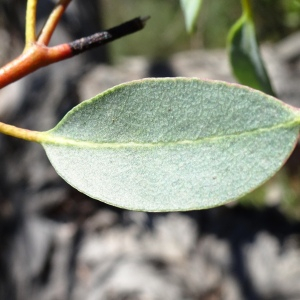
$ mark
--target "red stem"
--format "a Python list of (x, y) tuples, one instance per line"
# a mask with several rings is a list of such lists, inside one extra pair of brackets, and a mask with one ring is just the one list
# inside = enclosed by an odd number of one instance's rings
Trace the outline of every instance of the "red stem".
[[(63, 44), (53, 47), (48, 47), (43, 43), (46, 41), (40, 42), (40, 41), (33, 43), (26, 47), (24, 52), (18, 57), (0, 69), (0, 89), (13, 82), (33, 72), (38, 69), (48, 65), (71, 57), (75, 55), (98, 46), (100, 46), (122, 37), (126, 35), (131, 34), (144, 28), (145, 24), (149, 17), (138, 17), (105, 31), (94, 34), (93, 35), (76, 40), (68, 44)], [(67, 5), (71, 0), (60, 0), (61, 5)], [(48, 28), (45, 32), (50, 32)]]
[(53, 47), (46, 47), (42, 45), (36, 44), (31, 46), (28, 50), (23, 53), (18, 57), (4, 66), (0, 70), (0, 89), (13, 82), (31, 73), (40, 68), (48, 65), (68, 58), (72, 56), (72, 50), (68, 44), (63, 44)]

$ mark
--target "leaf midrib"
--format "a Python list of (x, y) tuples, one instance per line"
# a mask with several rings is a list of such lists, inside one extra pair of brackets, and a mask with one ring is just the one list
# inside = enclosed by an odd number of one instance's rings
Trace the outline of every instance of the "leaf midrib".
[(181, 140), (177, 141), (157, 142), (98, 142), (78, 140), (52, 135), (52, 131), (42, 133), (42, 136), (40, 142), (45, 145), (48, 144), (74, 147), (75, 146), (79, 148), (89, 148), (93, 149), (98, 148), (144, 148), (160, 147), (182, 145), (189, 145), (200, 144), (204, 142), (212, 142), (224, 139), (227, 139), (239, 137), (244, 137), (284, 128), (291, 128), (300, 127), (300, 119), (297, 119), (287, 122), (268, 127), (258, 128), (246, 131), (229, 134), (212, 136), (204, 137), (198, 139), (192, 140)]

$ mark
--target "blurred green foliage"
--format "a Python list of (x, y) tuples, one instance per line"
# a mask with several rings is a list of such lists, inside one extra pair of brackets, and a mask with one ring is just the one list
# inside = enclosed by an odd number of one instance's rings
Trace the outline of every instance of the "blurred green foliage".
[(285, 12), (284, 17), (284, 23), (287, 28), (294, 29), (299, 29), (300, 25), (300, 0), (282, 0), (282, 4), (284, 12)]
[(103, 10), (102, 15), (104, 18), (104, 23), (106, 28), (110, 27), (135, 17), (151, 15), (151, 19), (148, 21), (145, 29), (135, 34), (119, 40), (110, 45), (112, 57), (123, 55), (144, 55), (152, 57), (155, 56), (166, 57), (170, 54), (177, 51), (189, 48), (189, 38), (185, 30), (184, 22), (180, 6), (179, 0), (128, 0), (103, 0)]
[(292, 221), (295, 220), (300, 220), (300, 174), (289, 174), (287, 168), (283, 168), (270, 180), (260, 187), (249, 194), (246, 195), (237, 201), (237, 203), (245, 207), (253, 208), (263, 210), (265, 207), (274, 206), (278, 207), (281, 212), (289, 219)]
[[(127, 38), (118, 41), (110, 45), (113, 58), (125, 55), (145, 55), (149, 57), (166, 57), (173, 53), (183, 50), (196, 49), (200, 47), (207, 48), (216, 48), (225, 47), (227, 33), (232, 24), (238, 19), (241, 14), (241, 5), (240, 0), (225, 0), (204, 1), (198, 21), (198, 30), (194, 36), (189, 37), (185, 30), (183, 14), (180, 8), (180, 0), (174, 0), (102, 0), (103, 11), (101, 13), (106, 28), (110, 27), (140, 15), (150, 15), (151, 18), (144, 30)], [(276, 41), (281, 39), (294, 31), (300, 30), (300, 0), (263, 0), (253, 1), (255, 23), (259, 41)]]

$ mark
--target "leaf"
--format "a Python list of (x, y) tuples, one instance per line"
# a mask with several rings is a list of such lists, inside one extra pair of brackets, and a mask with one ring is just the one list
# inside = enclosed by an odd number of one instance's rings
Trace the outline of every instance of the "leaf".
[(69, 112), (55, 128), (45, 133), (42, 143), (53, 166), (62, 177), (74, 187), (91, 197), (119, 207), (136, 210), (151, 211), (174, 211), (200, 209), (220, 205), (240, 197), (264, 182), (280, 168), (293, 149), (298, 136), (300, 119), (298, 112), (277, 100), (258, 91), (232, 84), (194, 79), (174, 78), (172, 79), (146, 79), (119, 85), (79, 105)]
[(243, 84), (262, 91), (270, 95), (275, 95), (262, 59), (257, 42), (255, 32), (254, 24), (250, 13), (244, 12), (242, 16), (232, 28), (229, 33), (228, 40), (228, 46), (229, 58), (233, 72), (238, 81)]
[(202, 2), (202, 0), (180, 0), (181, 5), (184, 15), (185, 20), (185, 24), (187, 32), (191, 34), (192, 33), (195, 31), (196, 27), (197, 18), (199, 14)]

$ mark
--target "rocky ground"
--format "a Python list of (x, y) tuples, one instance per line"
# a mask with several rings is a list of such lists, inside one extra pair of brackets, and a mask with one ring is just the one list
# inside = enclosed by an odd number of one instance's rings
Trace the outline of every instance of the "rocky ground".
[[(94, 300), (208, 300), (273, 299), (300, 300), (300, 222), (289, 222), (276, 206), (268, 206), (261, 211), (233, 205), (208, 210), (183, 213), (148, 214), (117, 209), (91, 199), (71, 188), (53, 170), (40, 146), (0, 135), (0, 299), (21, 300), (77, 300), (81, 299)], [(199, 51), (176, 54), (167, 61), (149, 61), (141, 57), (128, 58), (114, 66), (103, 64), (92, 65), (84, 58), (79, 57), (41, 70), (1, 90), (0, 119), (16, 126), (38, 130), (47, 130), (53, 127), (67, 111), (80, 102), (118, 83), (150, 76), (189, 76), (232, 81), (224, 50), (204, 51)], [(300, 37), (297, 34), (273, 46), (264, 46), (264, 55), (279, 98), (300, 107), (300, 53), (299, 49)], [(65, 37), (63, 31), (57, 39)]]

